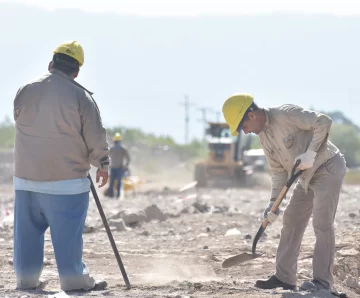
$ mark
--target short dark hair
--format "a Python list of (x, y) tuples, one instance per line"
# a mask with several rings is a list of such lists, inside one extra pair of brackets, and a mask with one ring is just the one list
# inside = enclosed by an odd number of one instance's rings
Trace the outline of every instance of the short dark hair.
[(254, 102), (253, 102), (250, 107), (252, 110), (256, 110), (259, 109), (258, 105)]
[(75, 59), (67, 55), (60, 53), (56, 53), (53, 57), (53, 62), (52, 67), (63, 72), (68, 75), (71, 75), (78, 72), (80, 67), (79, 62)]

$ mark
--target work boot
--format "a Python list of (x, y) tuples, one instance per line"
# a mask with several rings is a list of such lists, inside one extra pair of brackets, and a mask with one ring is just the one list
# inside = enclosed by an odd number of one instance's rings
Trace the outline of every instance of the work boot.
[(328, 288), (324, 286), (321, 282), (315, 279), (314, 279), (310, 281), (305, 281), (300, 287), (299, 289), (305, 291), (314, 291), (322, 289), (328, 289)]
[(295, 290), (297, 286), (284, 283), (278, 279), (275, 275), (273, 275), (267, 280), (257, 280), (255, 286), (262, 289), (272, 289), (276, 288), (281, 287), (285, 290)]

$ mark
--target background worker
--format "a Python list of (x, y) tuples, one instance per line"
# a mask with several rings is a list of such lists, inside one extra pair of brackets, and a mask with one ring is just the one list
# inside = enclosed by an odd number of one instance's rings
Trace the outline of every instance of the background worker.
[(96, 281), (91, 277), (85, 264), (82, 260), (82, 235), (89, 202), (90, 181), (87, 177), (91, 166), (97, 167), (96, 180), (100, 187), (104, 186), (108, 180), (109, 151), (105, 130), (96, 104), (87, 90), (74, 81), (84, 61), (84, 51), (77, 41), (69, 41), (58, 46), (53, 53), (53, 58), (48, 67), (49, 72), (27, 83), (18, 90), (14, 102), (14, 117), (16, 125), (16, 133), (14, 154), (15, 164), (14, 178), (15, 198), (14, 225), (14, 266), (18, 289), (30, 289), (44, 286), (40, 279), (43, 266), (44, 248), (44, 234), (49, 226), (62, 290), (103, 290), (106, 286), (106, 281)]
[(123, 145), (121, 141), (122, 137), (120, 133), (116, 133), (113, 138), (113, 144), (110, 149), (110, 183), (109, 188), (107, 194), (110, 198), (114, 196), (114, 188), (115, 180), (117, 180), (116, 189), (117, 190), (116, 197), (119, 198), (121, 194), (121, 190), (122, 180), (125, 172), (128, 171), (128, 167), (130, 162), (130, 158), (128, 150)]
[(271, 223), (275, 221), (278, 215), (270, 211), (273, 204), (287, 180), (288, 175), (297, 159), (301, 159), (299, 169), (306, 170), (297, 182), (289, 202), (284, 211), (280, 242), (276, 253), (276, 273), (267, 280), (258, 280), (255, 286), (265, 289), (281, 287), (285, 289), (295, 289), (297, 280), (297, 261), (304, 232), (310, 218), (313, 214), (313, 226), (316, 238), (313, 259), (313, 279), (302, 284), (300, 288), (305, 290), (316, 289), (332, 289), (333, 283), (333, 274), (332, 269), (334, 261), (335, 246), (334, 223), (342, 182), (346, 172), (346, 164), (343, 156), (337, 147), (328, 140), (332, 120), (326, 115), (289, 104), (271, 108), (260, 108), (255, 104), (252, 96), (244, 94), (235, 94), (227, 99), (223, 105), (223, 113), (233, 135), (237, 135), (242, 129), (245, 134), (254, 133), (258, 135), (268, 161), (269, 167), (272, 177), (272, 184), (271, 199), (263, 215)]

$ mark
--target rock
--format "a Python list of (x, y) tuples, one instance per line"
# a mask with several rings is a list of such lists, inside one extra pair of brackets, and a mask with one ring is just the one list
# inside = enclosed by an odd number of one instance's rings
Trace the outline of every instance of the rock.
[(109, 222), (109, 226), (115, 227), (117, 231), (127, 231), (126, 226), (123, 219), (119, 218), (120, 219), (110, 219)]
[(149, 206), (145, 209), (145, 213), (147, 221), (155, 220), (164, 221), (167, 219), (167, 216), (163, 214), (161, 210), (159, 209), (157, 205), (153, 204), (154, 205)]
[(300, 278), (304, 278), (306, 279), (311, 277), (311, 272), (308, 270), (303, 268), (299, 270), (298, 275)]
[(234, 228), (233, 229), (229, 229), (226, 233), (225, 236), (237, 236), (241, 234), (241, 233), (238, 229)]
[(136, 210), (132, 210), (128, 209), (130, 210), (124, 210), (119, 213), (120, 216), (123, 220), (127, 226), (135, 226), (139, 225), (146, 220), (146, 216), (144, 212), (142, 211)]
[(195, 282), (193, 285), (195, 289), (200, 289), (203, 285), (200, 283), (199, 282)]
[(252, 236), (250, 234), (246, 234), (244, 237), (244, 239), (250, 240), (251, 238), (252, 240)]
[(223, 213), (227, 210), (225, 208), (216, 206), (211, 206), (209, 210), (207, 211), (212, 214), (217, 213)]
[(201, 204), (198, 202), (193, 203), (192, 205), (195, 209), (201, 213), (204, 213), (208, 211), (209, 209), (209, 207), (205, 204)]
[(360, 295), (360, 288), (356, 288), (358, 289), (355, 289), (355, 293)]
[(358, 215), (355, 213), (349, 213), (349, 217), (353, 219), (354, 218)]
[(338, 274), (338, 278), (340, 281), (344, 281), (346, 279), (346, 275), (344, 271), (340, 270), (339, 270)]
[(149, 232), (148, 231), (144, 231), (140, 233), (140, 235), (147, 236), (149, 236)]
[(186, 228), (185, 233), (188, 233), (192, 231), (192, 228), (191, 227), (187, 227), (187, 230)]
[(344, 257), (345, 256), (356, 256), (360, 253), (358, 251), (353, 248), (349, 249), (343, 249), (338, 251), (337, 254)]
[(206, 230), (207, 234), (208, 233), (211, 231), (210, 227), (207, 227)]
[(355, 289), (360, 288), (359, 281), (358, 283), (357, 279), (349, 275), (345, 280), (346, 287), (347, 286), (348, 286)]
[(44, 266), (49, 266), (53, 264), (52, 260), (50, 260), (46, 258), (44, 258)]
[(205, 245), (203, 248), (204, 249), (208, 249), (208, 246)]
[(189, 206), (183, 209), (182, 210), (180, 213), (185, 214), (194, 214), (199, 213), (198, 209), (197, 209), (193, 206)]
[(84, 234), (87, 233), (91, 233), (95, 231), (95, 227), (94, 226), (90, 226), (85, 224), (83, 232)]
[(9, 260), (8, 258), (8, 263), (9, 265), (13, 265), (13, 259), (11, 257)]

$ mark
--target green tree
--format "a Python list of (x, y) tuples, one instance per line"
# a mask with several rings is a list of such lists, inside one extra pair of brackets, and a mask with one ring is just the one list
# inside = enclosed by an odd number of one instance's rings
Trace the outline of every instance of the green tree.
[(335, 144), (344, 155), (348, 167), (354, 167), (359, 164), (360, 146), (360, 137), (356, 127), (352, 125), (344, 124), (333, 124), (331, 129), (329, 138), (331, 142)]
[(9, 117), (5, 117), (5, 118), (0, 124), (0, 148), (6, 149), (8, 148), (12, 148), (14, 144), (15, 136), (15, 128), (13, 123)]

